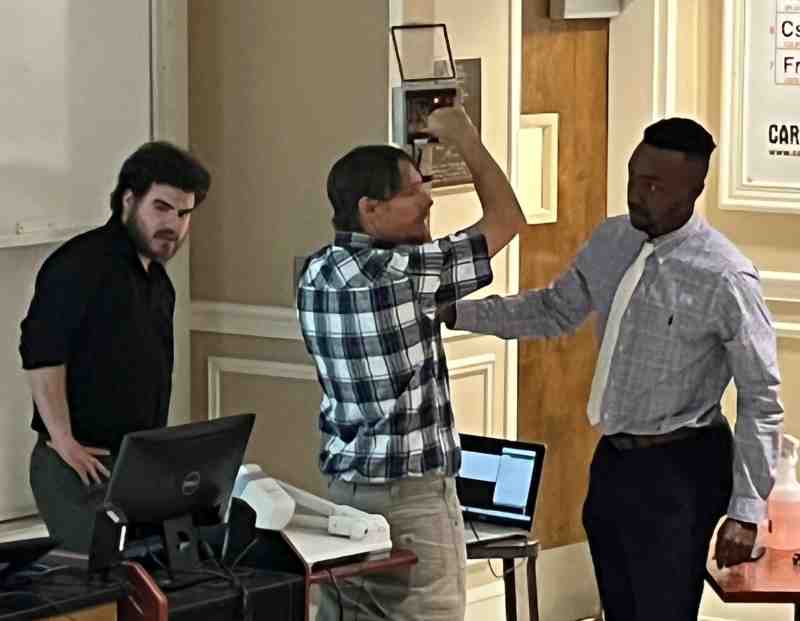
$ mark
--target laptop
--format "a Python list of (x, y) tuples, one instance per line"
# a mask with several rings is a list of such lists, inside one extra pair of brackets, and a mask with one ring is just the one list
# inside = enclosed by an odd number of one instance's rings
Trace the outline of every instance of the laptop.
[(495, 540), (516, 536), (528, 537), (532, 526), (546, 450), (545, 444), (532, 443), (464, 434), (460, 434), (462, 453), (462, 464), (456, 479), (458, 497), (462, 506), (466, 543)]

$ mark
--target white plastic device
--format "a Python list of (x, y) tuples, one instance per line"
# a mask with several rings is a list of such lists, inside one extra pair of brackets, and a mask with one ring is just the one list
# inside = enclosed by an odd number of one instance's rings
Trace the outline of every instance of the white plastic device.
[[(281, 531), (288, 526), (314, 529), (365, 543), (385, 544), (387, 550), (392, 547), (388, 522), (383, 516), (364, 512), (346, 505), (339, 505), (279, 480), (267, 477), (257, 464), (241, 465), (234, 485), (233, 496), (245, 501), (256, 511), (256, 528)], [(298, 506), (311, 513), (297, 512)]]

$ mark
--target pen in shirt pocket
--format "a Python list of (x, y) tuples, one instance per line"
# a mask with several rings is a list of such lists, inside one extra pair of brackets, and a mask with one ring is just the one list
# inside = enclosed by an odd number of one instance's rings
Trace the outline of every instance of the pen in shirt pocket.
[(673, 324), (674, 316), (674, 314), (671, 314), (668, 320), (667, 325), (670, 326)]

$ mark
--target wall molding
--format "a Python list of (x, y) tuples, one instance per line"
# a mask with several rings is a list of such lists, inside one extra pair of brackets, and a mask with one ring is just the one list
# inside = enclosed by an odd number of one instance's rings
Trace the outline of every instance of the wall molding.
[(781, 187), (762, 180), (745, 178), (745, 154), (749, 151), (746, 143), (745, 114), (747, 107), (745, 82), (748, 71), (747, 57), (751, 44), (747, 21), (747, 3), (755, 0), (724, 0), (724, 24), (722, 74), (723, 78), (720, 101), (722, 122), (720, 146), (720, 188), (719, 207), (726, 210), (764, 212), (771, 213), (800, 214), (800, 187)]
[[(800, 303), (800, 272), (761, 271), (760, 276), (764, 298), (768, 302)], [(800, 338), (800, 322), (775, 322), (776, 335), (780, 338)]]
[[(247, 305), (221, 302), (193, 301), (191, 305), (191, 331), (262, 338), (302, 341), (295, 310), (289, 307)], [(766, 301), (800, 303), (800, 272), (761, 271), (760, 275)], [(800, 338), (800, 322), (776, 322), (776, 331), (779, 337), (788, 338)], [(444, 340), (477, 337), (469, 332), (450, 330), (443, 326), (442, 333)], [(515, 437), (516, 425), (507, 429), (508, 437)], [(516, 365), (507, 367), (507, 373), (516, 373)], [(512, 353), (508, 350), (509, 340), (506, 344), (507, 357)], [(455, 361), (449, 365), (451, 369), (455, 369)]]
[(249, 305), (220, 302), (202, 301), (192, 301), (192, 310), (191, 329), (195, 332), (206, 332), (222, 334), (293, 340), (302, 340), (295, 309), (288, 307)]
[(307, 364), (293, 364), (267, 360), (250, 359), (230, 357), (209, 356), (207, 360), (208, 369), (207, 373), (208, 389), (208, 420), (215, 419), (221, 417), (221, 405), (222, 373), (231, 373), (288, 379), (293, 379), (316, 382), (317, 376), (315, 366)]
[(785, 302), (800, 303), (800, 272), (791, 272), (761, 271), (760, 276), (763, 292), (765, 299), (772, 301)]
[[(317, 382), (316, 368), (310, 364), (287, 363), (271, 360), (252, 359), (236, 357), (208, 356), (207, 363), (208, 411), (208, 420), (219, 418), (221, 414), (222, 374), (229, 373), (257, 376)], [(491, 435), (494, 419), (495, 368), (498, 361), (493, 353), (459, 358), (448, 362), (451, 384), (457, 378), (478, 374), (482, 376), (484, 393), (483, 414), (483, 432)]]
[(493, 435), (494, 417), (495, 371), (497, 360), (495, 354), (482, 354), (474, 356), (469, 356), (448, 361), (448, 366), (451, 390), (453, 385), (458, 378), (477, 374), (482, 377), (484, 398), (483, 407), (483, 435)]
[[(204, 301), (192, 301), (191, 308), (191, 331), (287, 340), (303, 341), (295, 309), (291, 307), (256, 305), (250, 305), (222, 302)], [(442, 325), (442, 336), (444, 340), (474, 337), (477, 335), (462, 331), (450, 330)]]

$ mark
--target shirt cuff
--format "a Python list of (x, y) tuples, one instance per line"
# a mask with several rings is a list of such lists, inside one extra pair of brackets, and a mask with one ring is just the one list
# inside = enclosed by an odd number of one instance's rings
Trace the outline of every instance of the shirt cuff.
[(473, 301), (458, 301), (455, 306), (456, 310), (456, 319), (453, 328), (454, 330), (473, 331), (477, 324), (477, 319), (478, 315), (477, 304)]
[(743, 498), (732, 497), (729, 504), (727, 515), (731, 518), (750, 523), (758, 524), (767, 518), (767, 505), (766, 501), (761, 499)]

